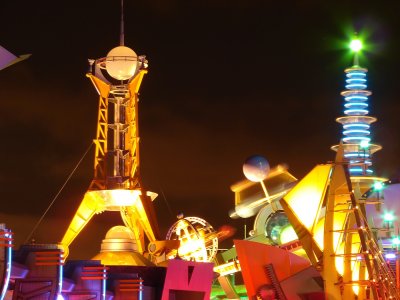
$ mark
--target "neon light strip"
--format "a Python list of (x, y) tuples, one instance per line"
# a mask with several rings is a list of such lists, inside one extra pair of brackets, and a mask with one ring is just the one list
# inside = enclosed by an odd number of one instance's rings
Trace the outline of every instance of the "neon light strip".
[(366, 75), (366, 73), (364, 72), (353, 72), (351, 71), (346, 74), (347, 77), (356, 76), (361, 76), (365, 77)]
[(343, 131), (343, 134), (346, 135), (361, 133), (362, 134), (369, 135), (370, 133), (371, 132), (367, 130), (353, 129), (351, 130), (347, 130)]
[(346, 79), (346, 83), (354, 83), (352, 82), (365, 83), (367, 80), (365, 78), (348, 78), (350, 79)]
[(356, 100), (367, 101), (368, 99), (368, 97), (366, 96), (353, 95), (345, 97), (345, 100), (348, 101)]
[(0, 299), (3, 300), (5, 297), (6, 293), (8, 289), (11, 273), (12, 263), (12, 238), (11, 240), (12, 235), (11, 233), (7, 231), (3, 231), (2, 233), (6, 239), (5, 242), (6, 246), (5, 247), (5, 260), (6, 258), (5, 265), (5, 275), (3, 283), (3, 288), (1, 292)]
[(365, 153), (359, 152), (361, 153), (346, 153), (345, 152), (344, 157), (354, 157), (367, 158), (371, 156), (367, 153), (363, 154)]
[(359, 106), (360, 108), (364, 108), (368, 107), (368, 104), (364, 102), (348, 102), (350, 103), (346, 103), (344, 106), (347, 108), (350, 108), (354, 106)]
[[(364, 171), (362, 168), (349, 168), (349, 171), (351, 172), (355, 172), (359, 173), (358, 172), (362, 173)], [(369, 169), (366, 169), (365, 171), (368, 173), (373, 173), (373, 170)]]
[(349, 168), (349, 171), (352, 172), (361, 172), (364, 170), (361, 168)]
[(370, 125), (369, 124), (359, 123), (351, 123), (347, 124), (344, 124), (343, 127), (345, 129), (353, 128), (354, 126), (354, 128), (358, 127), (362, 129), (369, 129), (370, 127)]
[(364, 141), (368, 141), (369, 143), (371, 139), (367, 137), (347, 137), (343, 138), (343, 140), (344, 142), (355, 141), (359, 142)]
[(102, 300), (106, 300), (106, 283), (107, 275), (107, 271), (104, 267), (103, 269), (103, 273), (102, 286)]
[(364, 84), (349, 84), (345, 86), (347, 87), (346, 88), (350, 90), (353, 89), (358, 89), (356, 90), (360, 89), (362, 90), (366, 88), (368, 86)]
[(368, 114), (369, 111), (364, 109), (347, 109), (349, 110), (345, 110), (344, 112), (346, 115), (351, 114), (359, 113), (360, 114)]

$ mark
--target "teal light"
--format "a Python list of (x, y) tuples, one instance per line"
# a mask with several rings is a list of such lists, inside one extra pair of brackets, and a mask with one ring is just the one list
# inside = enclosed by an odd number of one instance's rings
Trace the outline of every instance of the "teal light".
[(365, 149), (367, 149), (369, 146), (369, 141), (367, 140), (362, 140), (360, 143), (360, 148)]
[(399, 245), (400, 244), (400, 240), (399, 237), (394, 237), (392, 240), (392, 244), (395, 245)]
[(384, 186), (382, 182), (375, 182), (373, 186), (373, 187), (375, 191), (379, 191), (383, 189)]
[[(389, 213), (385, 213), (384, 217), (383, 215), (384, 221), (385, 221), (389, 222), (394, 220), (395, 217), (394, 217), (393, 213), (387, 212)], [(399, 241), (400, 243), (400, 240)]]

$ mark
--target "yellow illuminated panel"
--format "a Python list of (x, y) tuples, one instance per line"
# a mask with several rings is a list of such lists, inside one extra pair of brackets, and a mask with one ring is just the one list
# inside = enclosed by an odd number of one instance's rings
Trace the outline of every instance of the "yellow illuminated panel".
[(297, 217), (298, 220), (312, 233), (313, 228), (320, 211), (323, 199), (327, 186), (332, 166), (330, 165), (318, 165), (297, 184), (284, 198), (284, 199)]
[(354, 293), (358, 295), (360, 291), (360, 286), (357, 282), (361, 279), (368, 278), (368, 272), (366, 268), (361, 268), (363, 261), (364, 257), (361, 253), (361, 245), (360, 238), (358, 234), (353, 234), (351, 238), (350, 252), (348, 254), (345, 250), (345, 242), (341, 242), (336, 252), (335, 264), (337, 272), (341, 275), (345, 275), (345, 261), (346, 259), (350, 260), (350, 268), (349, 272), (351, 275), (351, 281), (355, 283), (351, 286)]
[(241, 269), (240, 264), (238, 259), (235, 259), (235, 260), (228, 262), (224, 264), (218, 265), (214, 267), (214, 272), (219, 273), (220, 276), (226, 276), (241, 271)]

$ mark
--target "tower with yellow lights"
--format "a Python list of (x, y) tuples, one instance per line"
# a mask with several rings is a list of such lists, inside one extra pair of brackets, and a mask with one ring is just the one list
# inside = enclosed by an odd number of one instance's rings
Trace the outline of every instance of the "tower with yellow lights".
[(140, 174), (139, 134), (138, 115), (138, 93), (143, 78), (147, 71), (148, 64), (145, 56), (137, 56), (135, 52), (124, 45), (124, 35), (123, 16), (121, 12), (121, 26), (120, 45), (112, 49), (105, 58), (94, 60), (89, 60), (90, 70), (87, 76), (91, 81), (99, 95), (98, 115), (96, 136), (94, 140), (95, 148), (94, 171), (94, 177), (61, 242), (61, 246), (67, 256), (69, 246), (94, 215), (106, 211), (120, 211), (123, 222), (133, 233), (139, 253), (143, 253), (145, 246), (145, 235), (149, 241), (154, 241), (158, 236), (158, 226), (152, 202), (157, 195), (143, 189)]

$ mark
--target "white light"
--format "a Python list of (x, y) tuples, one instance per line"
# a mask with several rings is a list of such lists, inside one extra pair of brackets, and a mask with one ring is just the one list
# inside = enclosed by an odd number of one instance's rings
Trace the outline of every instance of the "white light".
[(394, 253), (387, 253), (386, 255), (385, 253), (385, 258), (388, 259), (395, 259), (396, 258), (396, 254)]
[(368, 148), (369, 146), (369, 140), (362, 140), (360, 143), (360, 147), (363, 148)]

